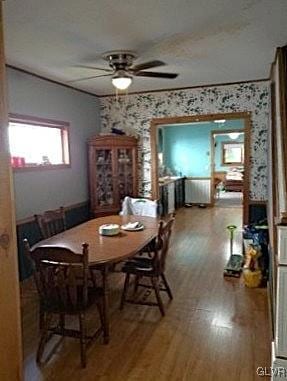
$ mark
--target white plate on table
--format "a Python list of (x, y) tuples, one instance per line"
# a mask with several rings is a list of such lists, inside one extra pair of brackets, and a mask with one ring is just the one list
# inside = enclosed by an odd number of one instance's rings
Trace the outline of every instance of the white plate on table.
[(131, 223), (129, 223), (127, 224), (121, 225), (121, 229), (123, 230), (130, 231), (139, 231), (144, 229), (144, 225), (141, 223), (139, 223), (139, 225), (135, 227), (133, 227), (132, 228)]

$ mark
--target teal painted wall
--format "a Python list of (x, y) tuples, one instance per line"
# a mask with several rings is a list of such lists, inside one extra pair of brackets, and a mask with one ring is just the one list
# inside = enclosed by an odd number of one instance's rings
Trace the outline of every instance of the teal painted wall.
[(166, 167), (170, 168), (174, 174), (179, 174), (190, 177), (209, 177), (211, 172), (210, 159), (210, 139), (211, 131), (215, 130), (232, 129), (244, 128), (244, 120), (231, 120), (221, 124), (212, 122), (206, 123), (196, 123), (185, 125), (170, 125), (162, 126), (163, 136), (162, 142), (163, 154), (163, 162)]
[(215, 137), (215, 141), (216, 145), (215, 150), (215, 171), (228, 171), (229, 168), (235, 166), (228, 166), (224, 165), (224, 166), (221, 165), (222, 159), (222, 142), (230, 142), (239, 143), (239, 142), (243, 143), (244, 141), (244, 134), (243, 134), (238, 137), (238, 138), (233, 140), (228, 137), (228, 135), (220, 135)]

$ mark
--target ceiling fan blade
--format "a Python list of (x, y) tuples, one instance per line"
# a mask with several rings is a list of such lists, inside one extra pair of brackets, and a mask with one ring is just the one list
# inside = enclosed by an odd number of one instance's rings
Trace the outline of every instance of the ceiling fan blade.
[(160, 78), (173, 79), (177, 77), (179, 75), (175, 73), (170, 73), (156, 72), (140, 71), (134, 74), (136, 76), (149, 77)]
[(98, 78), (103, 77), (110, 76), (113, 74), (102, 74), (104, 75), (99, 75), (86, 77), (73, 80), (67, 81), (69, 83), (73, 83), (81, 81), (85, 81), (86, 80)]
[(149, 69), (151, 68), (158, 67), (166, 65), (165, 63), (159, 60), (152, 60), (154, 61), (150, 61), (136, 65), (130, 68), (131, 71), (133, 72), (137, 72), (141, 70)]
[(98, 70), (108, 72), (113, 72), (113, 70), (111, 69), (102, 68), (88, 65), (75, 65), (75, 67), (90, 69), (94, 70)]

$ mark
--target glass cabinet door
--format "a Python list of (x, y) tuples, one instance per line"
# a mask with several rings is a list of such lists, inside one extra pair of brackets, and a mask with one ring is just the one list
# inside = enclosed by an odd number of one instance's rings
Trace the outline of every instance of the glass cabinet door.
[(95, 180), (96, 200), (96, 206), (105, 207), (111, 206), (115, 203), (114, 196), (113, 176), (112, 153), (112, 149), (96, 149), (95, 156), (96, 176)]
[(132, 196), (133, 194), (133, 149), (127, 148), (118, 148), (116, 151), (117, 175), (117, 184), (119, 197), (119, 201), (123, 200), (125, 196)]

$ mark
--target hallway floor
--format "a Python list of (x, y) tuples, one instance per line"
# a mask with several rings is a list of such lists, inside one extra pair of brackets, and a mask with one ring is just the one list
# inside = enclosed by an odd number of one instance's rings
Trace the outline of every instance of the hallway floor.
[(217, 207), (230, 208), (242, 208), (243, 204), (243, 194), (244, 193), (240, 192), (220, 191), (222, 192), (219, 192), (218, 196), (215, 200), (215, 206)]
[[(179, 209), (176, 218), (176, 223), (169, 255), (166, 273), (174, 295), (174, 300), (169, 304), (167, 297), (163, 295), (166, 307), (166, 316), (162, 318), (157, 308), (145, 306), (126, 305), (123, 311), (119, 311), (119, 299), (123, 284), (123, 278), (120, 273), (111, 274), (111, 340), (109, 345), (103, 345), (99, 338), (88, 351), (88, 365), (83, 371), (80, 367), (79, 343), (72, 339), (66, 339), (59, 347), (56, 354), (40, 369), (35, 363), (35, 351), (37, 339), (37, 303), (36, 294), (30, 286), (23, 288), (22, 303), (24, 335), (26, 381), (58, 380), (73, 381), (188, 381), (247, 381), (263, 379), (255, 375), (257, 367), (270, 367), (270, 329), (268, 321), (267, 289), (247, 289), (239, 278), (223, 278), (223, 269), (229, 255), (229, 244), (226, 226), (231, 223), (240, 226), (242, 211), (238, 208)], [(235, 249), (238, 253), (241, 249), (240, 233), (236, 233)]]

